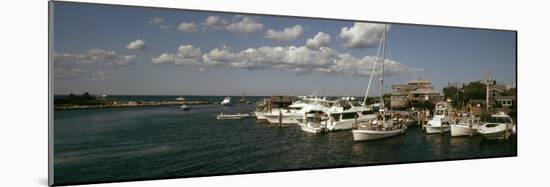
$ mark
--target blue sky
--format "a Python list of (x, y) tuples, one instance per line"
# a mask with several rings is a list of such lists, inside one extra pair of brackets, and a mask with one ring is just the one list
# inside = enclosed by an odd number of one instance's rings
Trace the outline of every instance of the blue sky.
[[(324, 95), (363, 95), (365, 91), (380, 39), (383, 24), (297, 18), (180, 10), (55, 2), (54, 13), (54, 94), (81, 93), (87, 91), (94, 94), (171, 95), (239, 95), (244, 92), (248, 95), (305, 95), (315, 91)], [(393, 83), (405, 83), (412, 79), (428, 79), (440, 90), (450, 82), (466, 82), (483, 79), (486, 73), (491, 73), (494, 79), (503, 84), (511, 84), (515, 79), (516, 65), (516, 36), (514, 32), (395, 24), (389, 26), (386, 59), (386, 89)], [(372, 92), (379, 93), (378, 87), (374, 86)]]

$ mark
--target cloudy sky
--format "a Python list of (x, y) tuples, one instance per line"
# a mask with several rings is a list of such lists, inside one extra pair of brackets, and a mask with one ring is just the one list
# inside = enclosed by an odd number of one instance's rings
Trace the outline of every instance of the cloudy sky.
[[(56, 2), (54, 9), (54, 94), (81, 93), (87, 91), (94, 94), (149, 95), (239, 95), (243, 93), (250, 95), (303, 95), (315, 92), (324, 95), (364, 95), (384, 28), (383, 24), (363, 22), (310, 19), (196, 11), (113, 6)], [(450, 82), (466, 82), (483, 79), (486, 73), (491, 73), (494, 79), (505, 84), (511, 84), (515, 79), (516, 41), (515, 32), (393, 24), (392, 24), (389, 28), (385, 66), (387, 91), (391, 83), (405, 83), (412, 79), (427, 79), (433, 82), (437, 89), (441, 89)], [(379, 65), (375, 74), (379, 78)], [(374, 87), (373, 92), (379, 92), (379, 88)]]

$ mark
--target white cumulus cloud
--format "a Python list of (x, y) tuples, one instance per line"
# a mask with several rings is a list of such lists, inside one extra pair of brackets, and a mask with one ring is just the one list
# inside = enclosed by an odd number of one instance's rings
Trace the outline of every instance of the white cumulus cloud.
[(136, 57), (135, 55), (120, 55), (113, 51), (109, 51), (101, 49), (92, 49), (87, 52), (81, 54), (59, 53), (54, 53), (54, 78), (80, 78), (97, 79), (96, 75), (104, 75), (111, 70), (128, 66), (134, 64)]
[(136, 39), (136, 40), (129, 43), (126, 47), (128, 50), (142, 50), (146, 48), (145, 42), (141, 39)]
[(157, 57), (152, 59), (151, 62), (154, 64), (173, 64), (175, 59), (175, 55), (166, 53), (164, 53)]
[(271, 29), (267, 30), (264, 36), (266, 38), (276, 41), (292, 41), (298, 38), (303, 32), (303, 28), (299, 25), (294, 25), (296, 26), (285, 28), (284, 30), (280, 31), (276, 31)]
[[(260, 70), (264, 69), (293, 72), (299, 75), (310, 73), (349, 74), (361, 76), (369, 76), (373, 67), (376, 57), (371, 56), (355, 57), (347, 53), (340, 53), (328, 47), (321, 47), (318, 49), (313, 49), (303, 46), (265, 46), (257, 48), (249, 48), (237, 52), (233, 52), (230, 47), (224, 46), (220, 48), (216, 48), (206, 53), (202, 54), (202, 58), (199, 58), (200, 51), (188, 44), (185, 49), (180, 46), (178, 54), (174, 55), (164, 54), (153, 60), (153, 64), (161, 59), (167, 59), (169, 64), (191, 65), (196, 66), (204, 70), (208, 67), (217, 66), (221, 66), (239, 69), (256, 70)], [(390, 59), (385, 59), (385, 72), (389, 75), (400, 72), (407, 71), (408, 67), (404, 64)], [(380, 67), (375, 73), (380, 73)], [(178, 58), (183, 62), (177, 63)]]
[(225, 25), (227, 25), (228, 21), (217, 16), (208, 16), (205, 21), (201, 23), (204, 26), (208, 28), (218, 30), (223, 29)]
[(201, 60), (202, 54), (200, 48), (197, 48), (191, 45), (182, 45), (178, 47), (178, 50), (176, 54), (174, 54), (164, 53), (157, 57), (152, 59), (150, 63), (157, 64), (163, 64), (184, 65), (196, 65), (200, 66), (201, 64)]
[[(384, 29), (386, 24), (366, 23), (356, 22), (352, 28), (345, 27), (341, 29), (340, 36), (344, 41), (344, 46), (350, 48), (369, 48), (373, 47), (378, 46), (383, 34)], [(389, 25), (388, 28), (389, 30)]]
[(325, 47), (329, 45), (331, 38), (330, 40), (330, 35), (327, 34), (323, 32), (319, 32), (312, 38), (307, 40), (305, 45), (310, 49), (317, 50), (322, 47)]
[(258, 22), (252, 18), (251, 17), (243, 16), (240, 16), (236, 17), (236, 22), (234, 22), (227, 26), (226, 29), (234, 33), (245, 35), (246, 35), (263, 30), (264, 26), (263, 24)]
[(198, 31), (198, 26), (193, 22), (189, 23), (185, 22), (181, 22), (183, 23), (180, 23), (177, 29), (182, 32), (187, 33), (192, 33)]

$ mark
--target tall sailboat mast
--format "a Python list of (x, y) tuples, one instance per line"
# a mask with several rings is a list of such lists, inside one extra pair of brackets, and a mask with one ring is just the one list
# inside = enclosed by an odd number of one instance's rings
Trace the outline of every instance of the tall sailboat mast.
[[(381, 57), (382, 61), (382, 69), (380, 83), (381, 81), (381, 99), (380, 108), (382, 108), (384, 112), (385, 113), (386, 113), (384, 101), (384, 71), (385, 57), (386, 45), (387, 35), (386, 37), (387, 29), (387, 24), (384, 25), (383, 38), (382, 36), (383, 41), (383, 45)], [(382, 118), (385, 120), (385, 117)]]
[(361, 113), (362, 116), (363, 111), (365, 108), (367, 103), (366, 103), (371, 84), (375, 72), (376, 66), (377, 61), (378, 63), (379, 58), (378, 58), (382, 47), (382, 43), (384, 39), (384, 36), (382, 36), (382, 38), (380, 41), (380, 42), (376, 55), (371, 72), (367, 88), (365, 94), (363, 103)]

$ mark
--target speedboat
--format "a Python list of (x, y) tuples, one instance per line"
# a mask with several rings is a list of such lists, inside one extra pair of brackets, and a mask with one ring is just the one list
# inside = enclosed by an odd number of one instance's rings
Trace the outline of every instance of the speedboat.
[(425, 126), (426, 133), (430, 134), (433, 133), (442, 133), (450, 131), (450, 121), (449, 117), (450, 105), (446, 102), (437, 102), (433, 118), (430, 120), (428, 122)]
[(231, 97), (225, 97), (223, 101), (219, 103), (221, 104), (219, 105), (226, 106), (231, 105)]
[(467, 117), (469, 116), (465, 115), (456, 123), (451, 124), (450, 127), (451, 135), (452, 137), (465, 136), (472, 136), (478, 134), (477, 130), (479, 127), (479, 118)]
[(483, 124), (481, 127), (479, 127), (477, 131), (486, 139), (491, 140), (504, 139), (508, 139), (513, 132), (514, 130), (514, 123), (512, 118), (502, 112), (500, 112), (500, 113), (492, 115), (488, 122)]

